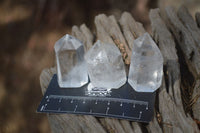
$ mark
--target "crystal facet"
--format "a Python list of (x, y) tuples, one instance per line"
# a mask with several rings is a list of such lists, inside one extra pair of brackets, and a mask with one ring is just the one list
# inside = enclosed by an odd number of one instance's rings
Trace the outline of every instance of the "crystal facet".
[(77, 39), (67, 34), (64, 36), (56, 42), (54, 47), (56, 54), (57, 69), (58, 79), (58, 83), (60, 87), (80, 87), (88, 82), (88, 75), (86, 65), (84, 58), (84, 48), (82, 43)]
[(119, 50), (116, 46), (112, 44), (102, 43), (99, 41), (97, 41), (94, 45), (88, 52), (85, 56), (86, 62), (87, 62), (88, 72), (91, 83), (93, 87), (102, 87), (107, 89), (118, 88), (122, 86), (126, 81), (126, 77), (125, 68), (120, 51)]
[(133, 44), (131, 61), (128, 79), (129, 84), (137, 91), (140, 92), (153, 92), (160, 87), (162, 79), (163, 71), (163, 58), (161, 53), (155, 42), (152, 39), (148, 33), (145, 33), (144, 35), (135, 40)]

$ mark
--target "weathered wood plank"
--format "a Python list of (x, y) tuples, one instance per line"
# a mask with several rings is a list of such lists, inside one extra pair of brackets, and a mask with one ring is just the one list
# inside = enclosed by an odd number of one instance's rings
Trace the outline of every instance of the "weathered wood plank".
[(158, 9), (152, 9), (151, 11), (150, 9), (149, 18), (150, 16), (152, 30), (153, 36), (155, 40), (158, 44), (164, 58), (164, 63), (165, 65), (168, 60), (174, 60), (178, 61), (178, 57), (176, 53), (175, 43), (171, 34), (167, 28), (164, 22), (161, 18), (160, 15), (160, 10)]
[(121, 25), (124, 36), (126, 39), (128, 43), (129, 48), (132, 49), (133, 41), (137, 38), (142, 35), (146, 32), (144, 28), (141, 23), (136, 22), (133, 17), (132, 17), (130, 13), (126, 12), (124, 12), (121, 17), (119, 21), (120, 25)]
[(106, 128), (109, 133), (115, 132), (114, 133), (120, 132), (121, 133), (125, 133), (125, 131), (120, 123), (120, 120), (112, 118), (100, 118), (101, 124)]
[[(131, 51), (130, 50), (127, 44), (116, 20), (114, 17), (115, 16), (111, 16), (107, 17), (106, 15), (102, 14), (95, 17), (95, 22), (97, 33), (97, 38), (102, 41), (105, 42), (113, 44), (115, 44), (114, 40), (118, 40), (122, 43), (125, 48), (125, 53), (128, 55), (125, 57), (124, 58), (122, 54), (122, 56), (125, 61), (125, 64), (130, 64)], [(119, 46), (118, 48), (120, 49)]]
[(80, 28), (76, 26), (73, 26), (72, 29), (72, 35), (74, 36), (83, 42), (85, 51), (87, 51), (92, 47), (94, 39), (94, 37), (91, 32), (87, 27), (85, 24), (82, 24), (80, 27)]
[[(111, 37), (104, 27), (104, 25), (109, 25), (109, 22), (107, 21), (107, 17), (103, 14), (101, 15), (96, 16), (94, 22), (95, 22), (97, 38), (102, 41), (105, 42), (109, 43), (114, 44), (114, 43)], [(102, 22), (101, 18), (102, 19), (104, 20), (103, 24), (102, 24), (101, 20)]]
[[(178, 107), (183, 112), (184, 112), (181, 98), (180, 85), (180, 72), (179, 68), (178, 57), (176, 53), (175, 44), (175, 43), (170, 32), (168, 30), (164, 22), (161, 18), (159, 9), (153, 9), (155, 10), (151, 10), (149, 15), (151, 22), (152, 29), (153, 35), (154, 38), (157, 43), (158, 44), (164, 58), (165, 73), (166, 79), (168, 83), (167, 89), (169, 90), (169, 94)], [(154, 116), (154, 120), (150, 123), (148, 130), (149, 128), (150, 132), (155, 132), (155, 130), (158, 130), (160, 132), (161, 130), (155, 117)], [(167, 120), (166, 119), (164, 116), (163, 121)], [(166, 131), (165, 129), (164, 127), (164, 131)]]
[[(188, 26), (192, 23), (190, 18), (187, 23), (185, 19), (188, 18), (188, 14), (189, 14), (183, 7), (179, 9), (179, 16), (184, 22), (184, 26), (181, 22), (177, 17), (175, 11), (171, 8), (170, 7), (166, 9), (167, 16), (169, 21), (170, 21), (170, 25), (169, 26), (178, 42), (178, 44), (180, 47), (185, 56), (185, 60), (187, 64), (187, 66), (192, 74), (194, 78), (193, 85), (194, 88), (190, 87), (195, 90), (191, 90), (192, 95), (193, 98), (197, 96), (198, 94), (196, 90), (197, 90), (197, 87), (200, 83), (199, 79), (200, 77), (199, 73), (200, 67), (199, 68), (200, 62), (200, 55), (198, 47), (195, 43), (195, 39), (193, 37), (192, 33), (189, 32), (188, 28), (190, 28), (191, 32), (194, 32), (191, 29), (192, 26)], [(193, 106), (193, 114), (195, 119), (199, 119), (199, 112), (196, 111), (200, 105), (198, 101), (200, 100), (198, 98), (197, 101)], [(187, 53), (190, 57), (191, 58), (187, 57)], [(198, 38), (196, 36), (196, 42)], [(189, 49), (191, 50), (189, 54)], [(183, 12), (183, 15), (180, 14)], [(195, 30), (198, 31), (198, 29)], [(186, 29), (185, 26), (187, 27)], [(173, 23), (172, 21), (173, 19)], [(195, 94), (196, 92), (197, 94)], [(192, 92), (193, 91), (195, 92)]]
[(200, 12), (197, 12), (195, 15), (196, 22), (198, 27), (200, 28)]
[(155, 40), (159, 46), (160, 49), (164, 58), (164, 65), (166, 69), (165, 72), (165, 76), (168, 77), (164, 79), (167, 80), (168, 84), (167, 88), (169, 92), (170, 95), (178, 107), (183, 111), (183, 106), (181, 98), (180, 83), (180, 71), (179, 66), (177, 53), (176, 52), (175, 43), (171, 34), (168, 30), (164, 22), (161, 18), (159, 9), (155, 9), (150, 11), (150, 17), (153, 34)]
[(135, 132), (131, 125), (129, 121), (125, 120), (121, 120), (120, 122), (122, 126), (126, 133), (135, 133)]
[(194, 84), (195, 84), (192, 96), (192, 99), (191, 104), (194, 118), (198, 120), (199, 122), (200, 120), (200, 80), (196, 80)]
[[(164, 58), (164, 63), (166, 70), (168, 67), (166, 66), (168, 61), (174, 61), (175, 65), (174, 68), (178, 67), (178, 63), (175, 62), (178, 62), (178, 58), (176, 54), (175, 45), (174, 41), (173, 41), (171, 33), (168, 30), (166, 26), (161, 18), (159, 13), (160, 13), (159, 9), (153, 9), (155, 10), (151, 10), (149, 15), (151, 22), (152, 29), (153, 35), (154, 38), (157, 43), (158, 44)], [(149, 128), (151, 129), (151, 132), (155, 132), (155, 130), (159, 129), (158, 123), (156, 119), (154, 117), (154, 119), (150, 124)], [(174, 90), (171, 88), (175, 86), (174, 85), (172, 82), (169, 82), (168, 88), (170, 96), (175, 100), (173, 93)], [(180, 87), (180, 85), (175, 88), (179, 90), (178, 92), (180, 92)], [(175, 99), (180, 100), (181, 100), (180, 93), (179, 94), (178, 93), (179, 99), (177, 98)], [(171, 78), (166, 78), (170, 81), (171, 81)], [(180, 79), (179, 78), (175, 80), (178, 80), (180, 83)], [(181, 76), (179, 75), (181, 74), (177, 73), (177, 76)], [(171, 77), (171, 73), (169, 73), (170, 76), (168, 77)], [(179, 71), (179, 70), (177, 71), (178, 73)], [(170, 53), (172, 54), (167, 54)], [(167, 74), (166, 76), (168, 76)], [(182, 106), (182, 103), (181, 104)]]
[(84, 45), (87, 45), (87, 50), (88, 50), (92, 47), (94, 40), (94, 36), (88, 27), (84, 24), (83, 23), (80, 27), (80, 29), (82, 33), (83, 35), (84, 33), (85, 39), (86, 44)]
[[(130, 29), (128, 24), (126, 23), (131, 22), (127, 20), (128, 17), (132, 17), (133, 16), (129, 15), (130, 14), (126, 12), (124, 13), (123, 13), (119, 21), (120, 25), (122, 28), (123, 34), (127, 42), (130, 49), (132, 50), (132, 46), (135, 39), (137, 38), (135, 33), (132, 33)], [(134, 20), (133, 23), (135, 22)]]
[(177, 15), (173, 8), (171, 7), (167, 7), (165, 11), (166, 15), (166, 19), (167, 19), (169, 25), (168, 25), (173, 33), (181, 49), (184, 54), (184, 57), (187, 64), (191, 73), (197, 78), (200, 76), (200, 54), (197, 48), (193, 38), (189, 32), (184, 26), (180, 20), (179, 20)]
[[(162, 120), (163, 130), (165, 132), (195, 132), (199, 131), (197, 126), (189, 115), (187, 116), (186, 116), (183, 108), (183, 104), (181, 99), (180, 82), (180, 70), (175, 46), (176, 46), (171, 33), (168, 30), (165, 24), (160, 15), (160, 13), (159, 9), (155, 9), (150, 11), (150, 17), (152, 29), (155, 41), (157, 42), (162, 53), (164, 58), (165, 74), (165, 80), (163, 80), (163, 84), (159, 93), (159, 110), (161, 114), (163, 121)], [(185, 125), (184, 125), (182, 121), (185, 121)], [(169, 94), (168, 94), (166, 90), (168, 90)], [(176, 114), (176, 117), (172, 116)], [(167, 87), (166, 85), (167, 82)]]
[(138, 125), (140, 124), (136, 122), (132, 122), (133, 129), (134, 133), (142, 133), (142, 129), (140, 125)]
[(162, 130), (158, 123), (156, 116), (155, 114), (152, 121), (151, 121), (147, 127), (149, 133), (162, 133)]
[(171, 98), (168, 94), (166, 90), (166, 87), (164, 81), (163, 84), (160, 90), (159, 95), (159, 110), (161, 114), (162, 118), (162, 122), (163, 130), (165, 133), (186, 133), (190, 132), (191, 133), (195, 133), (199, 132), (198, 126), (196, 124), (188, 114), (188, 117), (178, 108), (177, 107)]
[(199, 28), (198, 28), (196, 23), (191, 15), (188, 11), (187, 8), (186, 8), (183, 6), (181, 6), (178, 11), (177, 14), (179, 18), (182, 22), (184, 25), (188, 30), (192, 36), (195, 42), (197, 48), (200, 52), (200, 32)]
[(78, 26), (73, 26), (72, 29), (72, 35), (83, 42), (84, 46), (84, 50), (86, 51), (90, 48), (87, 47), (87, 41), (85, 36), (80, 30)]
[(44, 94), (46, 90), (46, 89), (48, 86), (52, 77), (52, 75), (56, 73), (56, 67), (53, 68), (47, 69), (45, 69), (43, 70), (40, 75), (40, 84), (42, 92), (42, 94)]

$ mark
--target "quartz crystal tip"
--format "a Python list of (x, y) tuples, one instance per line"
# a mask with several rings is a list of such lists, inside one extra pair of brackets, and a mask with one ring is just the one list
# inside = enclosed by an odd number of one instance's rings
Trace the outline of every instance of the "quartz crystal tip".
[(58, 83), (60, 87), (69, 88), (80, 87), (87, 83), (88, 81), (88, 75), (86, 65), (84, 58), (84, 48), (82, 42), (77, 39), (74, 37), (67, 34), (64, 36), (56, 42), (54, 47), (56, 55), (57, 71), (58, 79)]
[(134, 41), (132, 51), (131, 61), (128, 78), (128, 82), (136, 91), (141, 92), (153, 92), (159, 88), (161, 84), (162, 80), (163, 72), (163, 57), (159, 49), (156, 44), (148, 33), (146, 33)]
[(85, 59), (87, 63), (88, 72), (89, 76), (92, 86), (97, 87), (102, 87), (107, 89), (118, 88), (122, 86), (126, 81), (126, 77), (125, 68), (120, 51), (119, 50), (114, 44), (103, 43), (99, 41), (97, 41), (94, 45), (87, 53), (85, 56)]

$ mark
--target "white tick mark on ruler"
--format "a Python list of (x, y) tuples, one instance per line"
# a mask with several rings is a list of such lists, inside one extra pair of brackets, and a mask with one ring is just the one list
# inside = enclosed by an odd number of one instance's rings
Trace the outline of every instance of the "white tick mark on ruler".
[(60, 98), (59, 101), (59, 103), (63, 100)]
[(123, 106), (123, 103), (121, 102), (120, 106)]
[(43, 111), (44, 107), (44, 105), (43, 105), (40, 110), (41, 111)]
[(71, 103), (73, 103), (73, 99), (72, 98)]
[(76, 105), (74, 111), (75, 113), (76, 111), (76, 110), (78, 106), (79, 105)]
[(95, 105), (96, 104), (98, 104), (96, 99)]
[(133, 105), (133, 108), (135, 108), (135, 102)]
[(148, 104), (147, 102), (146, 109), (147, 111), (148, 109)]
[(124, 112), (123, 111), (122, 116), (124, 116)]
[(110, 101), (108, 101), (107, 105), (110, 105)]
[(45, 109), (47, 105), (48, 104), (45, 104), (43, 110), (45, 110)]
[(40, 110), (40, 111), (44, 111), (47, 105), (48, 104), (46, 104), (42, 106)]
[(140, 111), (139, 118), (140, 120), (142, 113), (142, 111)]
[(83, 104), (85, 104), (85, 100), (83, 100)]
[(106, 116), (108, 114), (109, 108), (108, 106), (106, 110)]

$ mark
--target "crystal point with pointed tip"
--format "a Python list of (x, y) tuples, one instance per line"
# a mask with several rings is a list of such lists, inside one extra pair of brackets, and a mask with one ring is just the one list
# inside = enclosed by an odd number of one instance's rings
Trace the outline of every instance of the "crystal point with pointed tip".
[(107, 89), (118, 88), (122, 86), (126, 81), (126, 77), (125, 68), (120, 51), (119, 50), (114, 44), (111, 44), (103, 43), (99, 41), (97, 41), (94, 45), (88, 52), (85, 56), (85, 57), (87, 64), (89, 77), (91, 82), (94, 87), (102, 87)]
[(74, 37), (67, 34), (64, 36), (56, 42), (54, 47), (56, 54), (57, 69), (58, 81), (59, 86), (62, 87), (69, 88), (80, 87), (87, 83), (88, 81), (88, 75), (86, 65), (84, 58), (84, 49), (83, 45), (79, 40)]
[(145, 33), (145, 34), (134, 41), (132, 51), (131, 61), (128, 79), (129, 84), (137, 91), (140, 92), (153, 92), (159, 88), (161, 84), (163, 72), (163, 58), (161, 53), (159, 49), (156, 44), (148, 33)]

